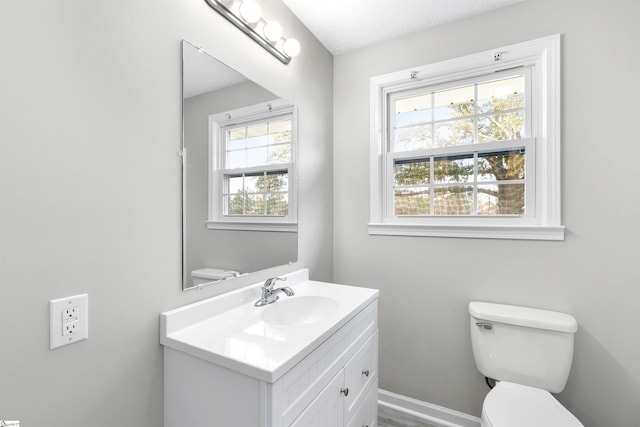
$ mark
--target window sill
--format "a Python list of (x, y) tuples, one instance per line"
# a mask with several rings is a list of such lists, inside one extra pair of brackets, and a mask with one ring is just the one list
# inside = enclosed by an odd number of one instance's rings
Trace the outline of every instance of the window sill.
[(544, 226), (534, 225), (520, 226), (508, 225), (504, 226), (488, 225), (424, 225), (368, 223), (368, 235), (375, 235), (417, 236), (428, 237), (449, 237), (472, 238), (495, 239), (540, 240), (564, 241), (565, 226)]
[(214, 230), (223, 230), (246, 231), (257, 231), (280, 232), (290, 232), (294, 233), (298, 231), (297, 223), (283, 222), (279, 223), (273, 222), (230, 222), (208, 221), (206, 223), (207, 229)]

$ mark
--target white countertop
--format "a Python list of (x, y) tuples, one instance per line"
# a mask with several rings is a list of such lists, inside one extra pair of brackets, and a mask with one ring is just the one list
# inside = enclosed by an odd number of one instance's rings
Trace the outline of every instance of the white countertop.
[[(295, 290), (295, 296), (288, 297), (281, 293), (279, 301), (267, 306), (255, 308), (254, 304), (259, 298), (262, 282), (173, 310), (161, 314), (161, 344), (269, 383), (273, 383), (364, 308), (378, 297), (378, 290), (308, 280), (308, 271), (304, 269), (287, 275), (287, 282), (278, 282), (275, 287), (288, 286)], [(291, 299), (309, 296), (327, 296), (336, 302), (323, 316), (308, 323), (285, 326), (266, 322), (262, 319), (264, 310)]]

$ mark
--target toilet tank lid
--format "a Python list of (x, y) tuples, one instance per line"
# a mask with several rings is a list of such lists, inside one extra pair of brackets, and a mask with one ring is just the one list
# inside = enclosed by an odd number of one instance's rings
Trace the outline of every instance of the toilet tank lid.
[(469, 302), (469, 312), (473, 317), (478, 319), (520, 326), (563, 332), (577, 332), (577, 322), (575, 318), (569, 314), (539, 309), (517, 306), (500, 304), (481, 302)]
[(234, 275), (238, 275), (238, 273), (232, 270), (223, 269), (217, 268), (203, 268), (197, 269), (192, 271), (191, 276), (200, 278), (209, 279), (220, 279), (224, 278), (233, 277)]

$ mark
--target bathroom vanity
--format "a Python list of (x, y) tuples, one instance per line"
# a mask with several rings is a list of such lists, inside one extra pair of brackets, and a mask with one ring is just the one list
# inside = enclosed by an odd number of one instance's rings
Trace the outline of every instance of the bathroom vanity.
[(344, 427), (377, 426), (378, 353), (377, 304), (378, 290), (347, 286), (308, 280), (308, 271), (304, 269), (287, 275), (286, 285), (296, 291), (292, 297), (281, 296), (277, 302), (260, 308), (253, 305), (261, 296), (261, 283), (250, 286), (161, 314), (161, 342), (164, 346), (165, 427), (213, 427), (286, 427), (291, 426)]

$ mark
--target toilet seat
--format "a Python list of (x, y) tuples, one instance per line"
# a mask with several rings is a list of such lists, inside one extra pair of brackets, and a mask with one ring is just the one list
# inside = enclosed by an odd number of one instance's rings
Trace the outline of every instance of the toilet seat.
[(542, 426), (549, 427), (584, 427), (582, 423), (565, 408), (548, 392), (544, 390), (518, 384), (501, 381), (487, 395), (483, 403), (482, 420), (482, 427), (538, 427)]

